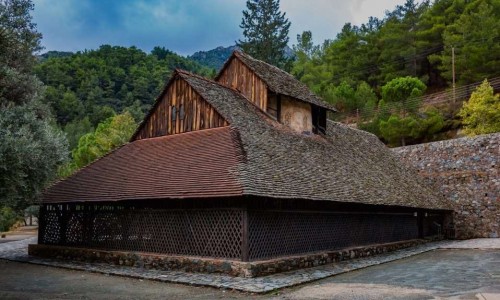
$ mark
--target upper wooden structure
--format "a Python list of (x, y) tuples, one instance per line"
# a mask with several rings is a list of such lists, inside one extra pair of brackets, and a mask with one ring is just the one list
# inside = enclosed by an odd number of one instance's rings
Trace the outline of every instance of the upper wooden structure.
[(44, 193), (43, 200), (47, 203), (157, 199), (206, 198), (252, 196), (275, 198), (321, 200), (366, 204), (448, 210), (452, 206), (419, 180), (414, 171), (407, 168), (372, 134), (326, 120), (326, 111), (335, 109), (317, 97), (301, 83), (285, 72), (237, 51), (228, 60), (214, 81), (179, 70), (175, 71), (173, 75), (129, 143), (82, 169), (70, 177), (55, 184)]

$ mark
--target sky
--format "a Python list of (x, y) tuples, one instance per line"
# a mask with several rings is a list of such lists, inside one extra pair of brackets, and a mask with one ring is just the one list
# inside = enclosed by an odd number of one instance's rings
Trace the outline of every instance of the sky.
[[(73, 51), (98, 48), (102, 44), (125, 46), (136, 46), (148, 52), (155, 46), (161, 46), (183, 55), (189, 55), (201, 50), (209, 50), (217, 47), (234, 45), (235, 41), (242, 38), (242, 31), (239, 27), (246, 1), (242, 0), (33, 0), (35, 8), (32, 14), (38, 29), (43, 35), (42, 44), (46, 50)], [(405, 0), (280, 0), (280, 8), (291, 22), (289, 46), (296, 43), (296, 36), (306, 30), (311, 30), (315, 44), (320, 44), (326, 39), (333, 39), (347, 21), (357, 25), (367, 22), (369, 15), (382, 18), (387, 10), (392, 10), (399, 4), (403, 4)]]

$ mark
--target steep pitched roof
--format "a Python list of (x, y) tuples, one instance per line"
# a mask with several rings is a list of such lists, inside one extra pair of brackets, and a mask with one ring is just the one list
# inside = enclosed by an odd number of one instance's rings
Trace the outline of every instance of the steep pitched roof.
[(239, 133), (246, 161), (239, 165), (239, 179), (245, 189), (243, 194), (279, 198), (288, 198), (360, 203), (365, 204), (402, 206), (435, 209), (450, 209), (451, 204), (423, 182), (415, 171), (403, 165), (395, 155), (374, 135), (342, 124), (329, 121), (327, 127), (327, 134), (323, 136), (307, 136), (295, 133), (286, 126), (271, 121), (257, 108), (236, 91), (200, 77), (184, 74), (183, 78), (221, 113)]
[(300, 100), (332, 111), (337, 111), (334, 106), (324, 101), (313, 93), (306, 85), (298, 80), (290, 74), (278, 68), (263, 61), (258, 60), (248, 55), (241, 51), (236, 50), (226, 62), (215, 79), (219, 78), (226, 67), (234, 57), (241, 61), (257, 75), (261, 79), (266, 83), (270, 91), (274, 92), (274, 93), (286, 95)]
[(42, 201), (48, 202), (115, 201), (137, 199), (179, 198), (237, 196), (243, 195), (243, 188), (238, 179), (237, 169), (242, 157), (241, 148), (238, 144), (237, 133), (229, 127), (217, 128), (147, 139), (138, 140), (124, 145), (88, 166), (82, 169), (72, 176), (55, 184), (44, 193)]
[(290, 199), (302, 199), (435, 209), (451, 209), (449, 201), (437, 194), (418, 177), (415, 171), (403, 165), (393, 153), (373, 135), (338, 123), (328, 122), (326, 135), (305, 136), (294, 132), (286, 126), (272, 121), (257, 107), (236, 91), (213, 81), (178, 70), (175, 75), (182, 78), (229, 122), (230, 127), (206, 130), (157, 138), (134, 141), (85, 168), (72, 177), (53, 186), (45, 195), (46, 202), (199, 197), (212, 197), (248, 195)]

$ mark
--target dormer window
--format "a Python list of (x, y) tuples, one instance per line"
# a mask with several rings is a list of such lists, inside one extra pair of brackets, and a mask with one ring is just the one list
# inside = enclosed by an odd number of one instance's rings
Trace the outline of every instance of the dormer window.
[(289, 127), (295, 131), (301, 133), (309, 133), (313, 132), (312, 118), (311, 114), (312, 114), (311, 104), (303, 102), (293, 98), (281, 95), (281, 114), (282, 116), (281, 123)]
[(326, 109), (317, 106), (313, 106), (312, 110), (312, 114), (313, 132), (317, 134), (325, 134), (326, 132), (326, 127), (327, 113)]

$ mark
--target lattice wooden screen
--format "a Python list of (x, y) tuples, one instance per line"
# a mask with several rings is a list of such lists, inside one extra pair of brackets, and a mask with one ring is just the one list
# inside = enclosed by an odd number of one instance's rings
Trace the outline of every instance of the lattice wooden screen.
[(296, 211), (274, 211), (219, 208), (189, 209), (178, 209), (159, 207), (153, 209), (137, 206), (64, 204), (64, 205), (44, 205), (40, 212), (39, 243), (45, 244), (102, 249), (147, 252), (166, 254), (198, 256), (239, 260), (243, 259), (252, 261), (348, 247), (407, 240), (418, 238), (417, 218), (411, 214), (380, 214), (308, 212)]
[(398, 241), (413, 239), (418, 237), (417, 218), (412, 215), (355, 214), (280, 212), (249, 211), (249, 260), (256, 260), (272, 258), (287, 255), (292, 255), (304, 253), (345, 248), (351, 246), (357, 246)]
[(131, 207), (89, 205), (47, 205), (41, 211), (41, 220), (39, 238), (39, 243), (46, 244), (114, 250), (124, 250), (168, 254), (200, 256), (222, 258), (241, 259), (242, 229), (242, 210), (221, 209), (213, 210), (177, 210), (155, 209), (138, 209)]

